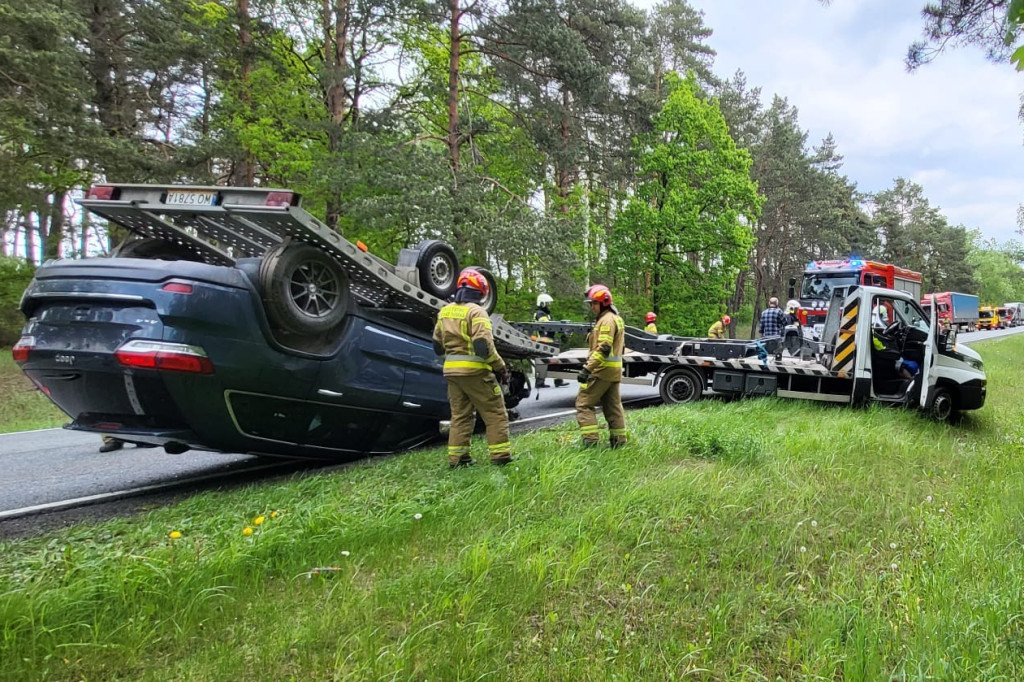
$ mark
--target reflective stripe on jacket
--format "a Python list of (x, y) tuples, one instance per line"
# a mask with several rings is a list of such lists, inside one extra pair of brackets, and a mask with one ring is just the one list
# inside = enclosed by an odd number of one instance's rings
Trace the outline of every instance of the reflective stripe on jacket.
[[(588, 336), (589, 354), (584, 369), (597, 378), (612, 382), (620, 382), (622, 374), (622, 356), (624, 349), (624, 330), (625, 326), (623, 320), (609, 308), (601, 313), (593, 329)], [(602, 346), (610, 348), (610, 352), (606, 353), (602, 350)]]
[[(449, 303), (439, 312), (433, 335), (434, 340), (443, 347), (445, 355), (443, 375), (464, 376), (500, 370), (505, 363), (495, 349), (490, 318), (482, 307), (475, 303)], [(473, 341), (483, 340), (488, 353), (487, 357), (478, 356)]]

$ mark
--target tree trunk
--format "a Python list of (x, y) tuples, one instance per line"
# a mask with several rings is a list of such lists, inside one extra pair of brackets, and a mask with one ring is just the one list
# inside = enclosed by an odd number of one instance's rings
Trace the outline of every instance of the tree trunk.
[(448, 117), (447, 128), (447, 141), (450, 157), (449, 161), (453, 170), (457, 174), (459, 167), (460, 142), (459, 137), (459, 114), (458, 107), (461, 52), (461, 38), (460, 25), (462, 14), (462, 10), (459, 5), (459, 0), (448, 0), (450, 15), (450, 47), (448, 77), (447, 104)]
[[(251, 76), (253, 69), (253, 65), (250, 4), (250, 0), (236, 0), (236, 9), (238, 25), (239, 55), (239, 98), (243, 108), (243, 116), (249, 116), (252, 109)], [(254, 159), (251, 149), (245, 147), (235, 161), (230, 180), (231, 185), (250, 187), (254, 185), (255, 175)]]
[[(343, 124), (347, 111), (347, 95), (345, 87), (345, 81), (347, 73), (347, 59), (346, 55), (350, 6), (350, 0), (323, 0), (321, 8), (324, 36), (325, 76), (325, 99), (329, 117), (328, 130), (328, 151), (332, 156), (341, 150), (343, 137)], [(332, 230), (337, 230), (341, 212), (340, 199), (331, 192), (326, 199), (325, 218), (326, 223)]]
[(65, 208), (66, 190), (59, 190), (54, 192), (52, 200), (49, 226), (43, 244), (43, 260), (60, 258), (61, 244), (64, 238), (65, 218)]
[(22, 217), (24, 232), (26, 260), (32, 264), (37, 264), (35, 241), (34, 237), (35, 233), (35, 227), (32, 223), (31, 216), (31, 212), (25, 212)]

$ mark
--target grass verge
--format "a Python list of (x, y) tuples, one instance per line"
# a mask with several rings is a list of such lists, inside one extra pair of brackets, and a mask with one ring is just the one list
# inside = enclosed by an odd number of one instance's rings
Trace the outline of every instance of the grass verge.
[(517, 463), (447, 471), (441, 448), (361, 464), (340, 471), (220, 494), (210, 493), (134, 518), (77, 527), (32, 539), (0, 543), (0, 654), (6, 679), (185, 679), (522, 679), (526, 680), (673, 679), (755, 680), (1019, 679), (1024, 671), (1021, 576), (1024, 572), (1024, 467), (1022, 337), (979, 344), (989, 371), (989, 404), (956, 426), (934, 424), (906, 410), (844, 408), (770, 399), (656, 408), (628, 414), (633, 443), (623, 450), (580, 450), (572, 424), (516, 438)]
[(60, 426), (68, 421), (68, 417), (37, 389), (13, 361), (10, 349), (0, 348), (0, 425), (0, 433), (55, 427)]

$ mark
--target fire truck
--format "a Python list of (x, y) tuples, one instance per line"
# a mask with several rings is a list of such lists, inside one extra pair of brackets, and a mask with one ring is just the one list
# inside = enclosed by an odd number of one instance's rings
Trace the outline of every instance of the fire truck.
[(798, 319), (805, 329), (813, 329), (816, 335), (820, 335), (824, 324), (830, 299), (833, 291), (840, 287), (863, 285), (906, 291), (916, 300), (920, 300), (922, 291), (922, 277), (921, 273), (883, 263), (863, 259), (848, 258), (844, 259), (822, 260), (808, 262), (799, 291), (795, 290), (796, 278), (790, 280), (789, 298), (799, 300)]

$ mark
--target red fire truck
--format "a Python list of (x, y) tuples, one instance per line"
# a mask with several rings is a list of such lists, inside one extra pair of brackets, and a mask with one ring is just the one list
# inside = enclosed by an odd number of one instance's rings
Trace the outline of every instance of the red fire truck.
[(853, 285), (866, 285), (906, 291), (917, 300), (921, 299), (922, 283), (921, 273), (874, 261), (852, 258), (812, 261), (806, 267), (799, 292), (795, 291), (795, 278), (790, 281), (790, 299), (798, 298), (800, 305), (798, 317), (803, 326), (813, 328), (824, 323), (832, 292), (838, 287), (845, 287)]

